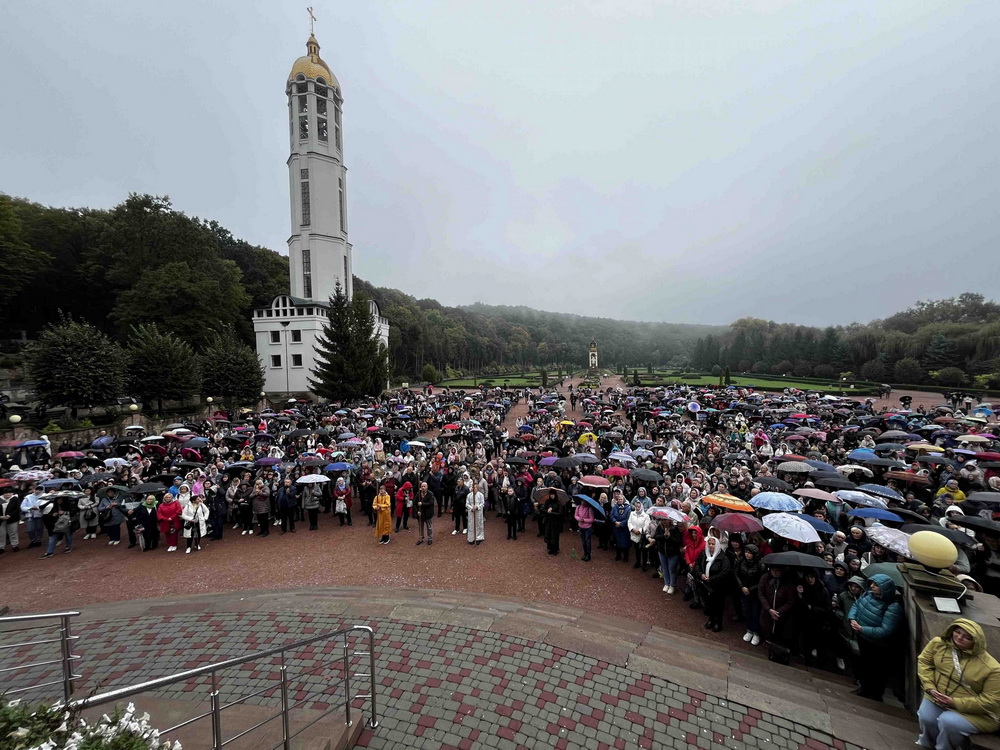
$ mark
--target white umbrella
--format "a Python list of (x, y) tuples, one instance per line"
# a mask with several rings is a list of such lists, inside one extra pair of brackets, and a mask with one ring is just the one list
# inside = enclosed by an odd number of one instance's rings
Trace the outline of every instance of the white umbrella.
[(816, 529), (796, 515), (783, 512), (769, 514), (763, 518), (764, 527), (784, 538), (804, 543), (817, 542), (821, 541)]
[(814, 471), (814, 467), (800, 461), (787, 461), (777, 465), (776, 471), (780, 472), (795, 473), (808, 473)]
[(297, 480), (297, 483), (307, 484), (310, 483), (321, 483), (330, 481), (329, 477), (319, 474), (309, 474), (301, 477)]
[(871, 541), (881, 546), (890, 551), (905, 557), (910, 557), (909, 546), (909, 539), (910, 535), (900, 530), (889, 527), (876, 523), (866, 529), (866, 533)]
[(841, 465), (836, 467), (837, 472), (846, 475), (856, 472), (861, 472), (867, 477), (874, 477), (874, 472), (868, 468), (857, 464), (849, 464), (847, 465)]
[(104, 459), (104, 465), (109, 468), (128, 465), (126, 464), (129, 463), (122, 458), (116, 457), (115, 458)]

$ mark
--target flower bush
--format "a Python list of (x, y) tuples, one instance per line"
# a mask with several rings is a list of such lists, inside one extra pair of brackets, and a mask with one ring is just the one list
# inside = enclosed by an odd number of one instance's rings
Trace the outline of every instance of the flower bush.
[(182, 750), (180, 742), (161, 741), (158, 730), (149, 725), (149, 714), (136, 715), (135, 706), (130, 703), (125, 711), (117, 710), (110, 715), (105, 714), (96, 722), (90, 723), (67, 709), (41, 704), (31, 705), (14, 700), (0, 705), (0, 747), (12, 750)]

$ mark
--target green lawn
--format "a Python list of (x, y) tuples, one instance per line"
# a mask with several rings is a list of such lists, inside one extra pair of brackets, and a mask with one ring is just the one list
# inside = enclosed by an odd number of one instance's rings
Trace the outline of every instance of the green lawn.
[[(743, 376), (732, 375), (731, 384), (738, 386), (754, 386), (760, 389), (778, 391), (786, 388), (792, 388), (840, 394), (843, 390), (842, 386), (829, 383), (818, 383), (799, 381), (793, 377), (785, 378), (764, 375), (760, 376), (751, 375)], [(710, 386), (719, 384), (719, 376), (705, 375), (686, 375), (682, 377), (669, 375), (663, 372), (656, 372), (651, 376), (640, 371), (639, 376), (644, 385), (667, 385), (679, 382), (690, 385)], [(847, 388), (845, 392), (860, 395), (866, 394), (871, 388), (866, 384), (857, 384), (855, 389)], [(632, 382), (630, 377), (627, 382)]]
[[(488, 375), (477, 378), (470, 377), (440, 381), (435, 387), (464, 388), (475, 388), (487, 381), (491, 381), (494, 387), (499, 386), (520, 387), (529, 386), (536, 387), (541, 384), (540, 376), (528, 374), (524, 377), (511, 375), (503, 376), (498, 375), (492, 376)], [(550, 374), (549, 383), (558, 382), (558, 377)]]

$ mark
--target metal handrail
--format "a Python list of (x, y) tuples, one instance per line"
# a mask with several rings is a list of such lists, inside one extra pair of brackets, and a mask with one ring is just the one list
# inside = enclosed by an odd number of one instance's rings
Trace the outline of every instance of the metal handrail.
[[(68, 703), (70, 708), (77, 711), (119, 701), (144, 692), (187, 681), (206, 674), (211, 676), (210, 710), (160, 732), (161, 737), (205, 718), (212, 718), (212, 750), (218, 750), (280, 716), (282, 720), (282, 741), (273, 747), (289, 750), (291, 740), (336, 709), (332, 706), (294, 733), (290, 732), (289, 712), (300, 705), (304, 699), (289, 704), (288, 669), (285, 663), (285, 653), (326, 640), (343, 638), (343, 653), (329, 663), (343, 662), (345, 724), (352, 727), (351, 702), (359, 698), (371, 700), (371, 712), (367, 726), (374, 729), (378, 726), (374, 646), (374, 630), (368, 626), (358, 625), (318, 635), (292, 643), (183, 671), (179, 673), (112, 690)], [(224, 670), (279, 654), (281, 658), (278, 684), (255, 691), (225, 704), (221, 702), (219, 687), (219, 673)], [(281, 710), (229, 739), (223, 739), (222, 724), (222, 712), (227, 708), (244, 703), (248, 699), (277, 688), (281, 690)], [(370, 682), (369, 692), (352, 695), (350, 691), (351, 657), (368, 656), (369, 670), (368, 674), (357, 673), (355, 677), (368, 677)], [(355, 631), (368, 636), (368, 651), (350, 651), (349, 638)], [(302, 672), (303, 677), (320, 669), (323, 665)]]
[[(39, 689), (61, 683), (63, 687), (63, 703), (68, 705), (74, 691), (75, 681), (81, 677), (73, 672), (71, 665), (81, 657), (73, 653), (72, 644), (80, 637), (72, 635), (70, 621), (72, 617), (79, 616), (79, 611), (60, 612), (0, 617), (0, 627), (10, 623), (34, 623), (47, 620), (59, 620), (59, 637), (2, 645), (0, 650), (56, 643), (60, 643), (60, 653), (58, 658), (52, 659), (0, 669), (0, 674), (56, 664), (60, 664), (62, 671), (61, 679), (21, 688), (7, 690), (5, 694), (12, 695)], [(50, 627), (52, 625), (40, 623), (23, 628), (17, 628), (1, 631), (6, 633), (21, 632)]]

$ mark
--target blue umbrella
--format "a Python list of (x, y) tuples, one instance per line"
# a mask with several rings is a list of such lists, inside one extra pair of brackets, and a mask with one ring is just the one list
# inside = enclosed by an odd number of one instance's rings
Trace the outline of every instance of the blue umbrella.
[(50, 488), (56, 488), (70, 486), (75, 486), (79, 487), (79, 483), (77, 480), (68, 478), (59, 478), (57, 479), (51, 479), (41, 483), (40, 486), (47, 489)]
[(852, 490), (838, 490), (833, 494), (840, 500), (855, 505), (865, 506), (866, 507), (886, 509), (886, 504), (883, 499), (867, 494), (868, 493)]
[(606, 513), (604, 508), (599, 501), (586, 495), (575, 495), (574, 497), (581, 502), (585, 502), (591, 506), (596, 512), (600, 513), (602, 517), (606, 517)]
[(868, 449), (855, 449), (848, 454), (848, 459), (855, 461), (873, 458), (875, 455), (873, 451)]
[(889, 521), (902, 523), (905, 520), (890, 511), (877, 508), (863, 508), (850, 511), (847, 515), (864, 518), (873, 518), (884, 521)]
[(801, 513), (797, 516), (812, 526), (819, 532), (824, 533), (831, 534), (835, 532), (834, 526), (822, 520), (811, 515)]
[(188, 448), (202, 447), (209, 444), (208, 438), (202, 437), (197, 437), (190, 440), (184, 442), (183, 447)]
[(337, 462), (326, 465), (324, 471), (328, 472), (347, 471), (351, 471), (355, 468), (353, 464), (346, 462)]
[(338, 440), (347, 440), (351, 438), (356, 437), (356, 433), (345, 432), (338, 435)]
[(774, 511), (787, 511), (796, 512), (802, 510), (802, 503), (791, 496), (780, 492), (762, 492), (750, 498), (749, 503), (754, 507)]
[(91, 447), (97, 448), (104, 447), (108, 446), (114, 443), (115, 439), (113, 436), (104, 436), (96, 439), (92, 442)]
[[(38, 440), (29, 440), (20, 443), (17, 447), (21, 448), (40, 447), (47, 445), (46, 441)], [(113, 440), (113, 438), (110, 439)]]
[(808, 459), (803, 462), (815, 468), (831, 472), (836, 472), (836, 467), (828, 463), (818, 460)]
[(876, 484), (862, 484), (858, 489), (869, 494), (888, 500), (904, 501), (904, 497), (899, 493), (893, 489), (888, 487)]

